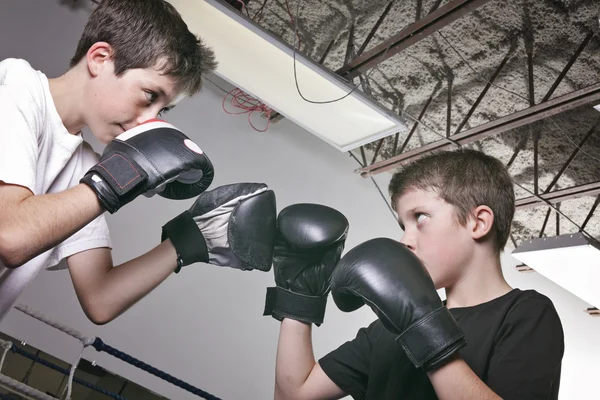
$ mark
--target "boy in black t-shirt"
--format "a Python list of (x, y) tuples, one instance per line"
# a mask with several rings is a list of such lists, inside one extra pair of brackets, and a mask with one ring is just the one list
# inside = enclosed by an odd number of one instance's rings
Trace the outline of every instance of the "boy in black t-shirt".
[[(281, 231), (275, 251), (274, 268), (277, 286), (269, 290), (265, 314), (282, 321), (277, 352), (275, 399), (335, 399), (349, 395), (356, 399), (557, 399), (564, 346), (562, 325), (553, 304), (547, 297), (532, 290), (513, 289), (506, 282), (501, 271), (500, 254), (507, 241), (515, 209), (515, 201), (512, 181), (505, 167), (496, 159), (477, 151), (461, 149), (456, 151), (438, 153), (421, 158), (394, 175), (388, 188), (404, 234), (400, 243), (385, 239), (374, 239), (352, 249), (338, 262), (347, 231), (334, 228), (323, 217), (298, 223), (306, 242), (317, 232), (312, 245), (296, 246), (294, 233)], [(312, 350), (311, 323), (322, 323), (330, 279), (335, 302), (343, 311), (351, 311), (367, 303), (380, 318), (359, 332), (356, 337), (316, 362)], [(442, 303), (434, 290), (445, 287), (447, 300)]]

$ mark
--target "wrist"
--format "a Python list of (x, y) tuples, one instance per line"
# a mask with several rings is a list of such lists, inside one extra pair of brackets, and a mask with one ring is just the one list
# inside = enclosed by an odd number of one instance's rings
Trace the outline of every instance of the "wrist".
[(453, 355), (451, 360), (427, 372), (428, 377), (434, 388), (439, 387), (437, 388), (447, 387), (451, 385), (455, 385), (459, 382), (464, 381), (464, 377), (466, 372), (465, 368), (469, 369), (468, 365), (464, 361), (459, 355)]
[(176, 273), (181, 269), (182, 265), (182, 261), (181, 256), (177, 251), (177, 250), (173, 244), (170, 239), (165, 239), (159, 246), (166, 252), (165, 257), (169, 260), (168, 265), (171, 270)]
[(299, 329), (306, 330), (304, 329), (312, 330), (312, 323), (302, 321), (286, 317), (282, 318), (281, 323), (282, 328), (285, 327), (284, 329)]
[(442, 400), (473, 398), (484, 400), (501, 400), (501, 398), (481, 380), (479, 376), (473, 371), (460, 355), (455, 354), (447, 362), (436, 369), (428, 372), (428, 376), (438, 398)]
[(163, 226), (161, 240), (168, 240), (170, 241), (176, 255), (177, 264), (176, 273), (184, 266), (192, 264), (196, 262), (208, 262), (209, 258), (208, 249), (203, 234), (198, 228), (190, 212), (186, 211), (171, 220)]
[(99, 215), (105, 212), (106, 210), (97, 194), (91, 187), (84, 183), (79, 183), (74, 189), (81, 193), (85, 198), (87, 203), (93, 207), (96, 214)]
[(319, 326), (323, 323), (327, 300), (327, 294), (319, 296), (297, 293), (291, 290), (277, 286), (267, 288), (265, 307), (263, 314), (265, 316), (269, 315), (280, 321), (287, 318), (302, 322)]
[(442, 363), (427, 371), (427, 373), (430, 379), (435, 379), (449, 374), (457, 371), (466, 366), (468, 367), (466, 363), (462, 358), (459, 353), (454, 353), (449, 357)]

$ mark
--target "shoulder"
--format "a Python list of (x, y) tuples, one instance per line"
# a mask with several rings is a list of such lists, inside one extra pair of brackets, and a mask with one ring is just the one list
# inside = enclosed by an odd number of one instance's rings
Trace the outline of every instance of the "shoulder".
[(529, 289), (527, 290), (515, 289), (511, 304), (509, 311), (510, 312), (517, 310), (523, 311), (548, 309), (556, 312), (553, 303), (551, 299), (535, 290)]
[(6, 86), (21, 85), (26, 85), (34, 83), (39, 79), (39, 71), (35, 70), (26, 60), (13, 58), (8, 58), (0, 61), (0, 85)]
[(514, 289), (515, 293), (504, 317), (504, 328), (499, 331), (514, 332), (515, 329), (526, 331), (530, 330), (538, 332), (541, 330), (554, 335), (563, 336), (562, 323), (553, 303), (550, 298), (534, 290), (524, 290)]
[(32, 110), (43, 111), (45, 107), (44, 104), (47, 101), (45, 91), (44, 79), (47, 79), (44, 74), (39, 71), (34, 69), (27, 61), (22, 59), (9, 58), (0, 61), (0, 91), (3, 109), (15, 107), (23, 111), (25, 115), (29, 115)]
[(378, 319), (376, 319), (367, 326), (360, 328), (357, 332), (354, 339), (346, 343), (344, 347), (359, 347), (364, 349), (370, 351), (376, 346), (384, 346), (390, 343), (395, 343), (395, 336), (385, 328), (382, 322)]
[(363, 334), (374, 340), (378, 339), (382, 332), (388, 332), (381, 321), (378, 319), (376, 319), (367, 326), (359, 329), (357, 335)]
[(352, 339), (345, 342), (331, 353), (342, 353), (347, 352), (354, 353), (356, 348), (371, 349), (375, 343), (378, 343), (381, 337), (382, 333), (388, 332), (378, 318), (368, 325), (360, 328)]

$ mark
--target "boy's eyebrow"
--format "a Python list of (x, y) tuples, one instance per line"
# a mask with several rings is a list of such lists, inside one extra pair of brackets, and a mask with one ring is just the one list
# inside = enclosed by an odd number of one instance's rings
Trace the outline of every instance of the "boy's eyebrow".
[[(159, 96), (164, 98), (168, 98), (167, 94), (161, 86), (154, 84), (152, 86), (151, 84), (151, 89), (155, 91)], [(172, 110), (175, 107), (179, 100), (179, 96), (175, 96), (171, 101), (169, 104), (165, 105), (165, 106), (168, 110)]]
[(419, 208), (421, 207), (417, 205), (406, 211), (407, 215), (411, 215), (412, 214)]
[(159, 95), (165, 98), (168, 98), (168, 96), (164, 89), (160, 86), (154, 86), (156, 91), (157, 91)]
[(160, 84), (148, 82), (149, 89), (154, 91), (160, 96), (167, 98), (169, 97), (166, 92)]

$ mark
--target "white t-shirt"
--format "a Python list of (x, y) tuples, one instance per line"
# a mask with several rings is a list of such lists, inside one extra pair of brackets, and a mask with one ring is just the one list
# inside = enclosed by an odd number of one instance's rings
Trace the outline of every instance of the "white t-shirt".
[[(39, 71), (33, 69), (27, 61), (16, 59), (4, 59), (0, 65), (0, 181), (10, 184), (17, 184), (28, 188), (36, 195), (61, 192), (76, 185), (87, 170), (98, 162), (99, 157), (88, 143), (83, 141), (81, 134), (75, 135), (69, 133), (63, 124), (51, 96), (47, 77)], [(112, 247), (105, 218), (101, 215), (62, 243), (15, 269), (5, 268), (0, 261), (0, 322), (14, 305), (21, 293), (42, 269), (54, 266), (67, 257), (84, 250), (101, 247)]]

